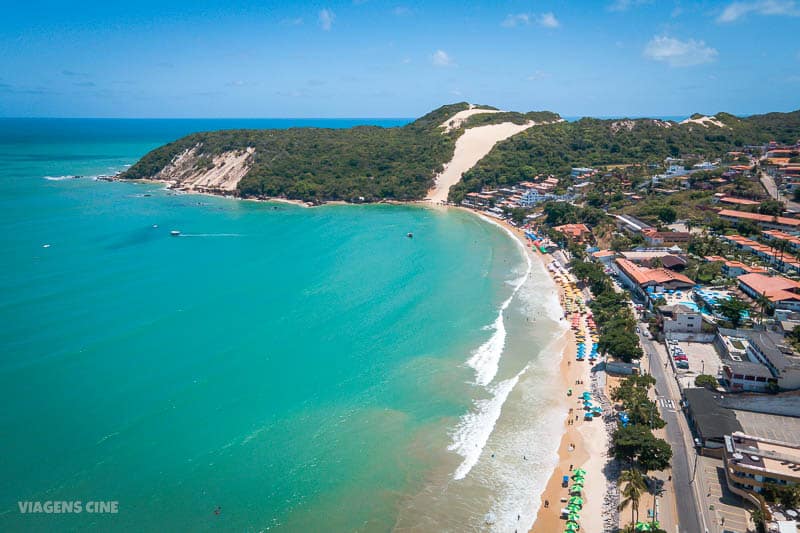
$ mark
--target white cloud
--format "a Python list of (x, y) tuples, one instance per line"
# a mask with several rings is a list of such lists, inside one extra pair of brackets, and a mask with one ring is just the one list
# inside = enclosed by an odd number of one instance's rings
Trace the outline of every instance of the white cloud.
[(526, 25), (530, 24), (531, 15), (524, 13), (519, 14), (509, 14), (506, 18), (502, 23), (502, 26), (507, 27), (515, 27), (519, 25)]
[(537, 70), (532, 74), (527, 77), (528, 82), (529, 81), (536, 81), (543, 80), (548, 78), (552, 75), (551, 74), (540, 70)]
[(445, 67), (449, 66), (454, 65), (453, 59), (443, 50), (440, 49), (435, 51), (431, 58), (432, 63), (436, 66)]
[(335, 20), (335, 14), (329, 9), (325, 8), (320, 11), (318, 17), (319, 23), (323, 30), (328, 31), (330, 30)]
[(617, 12), (627, 11), (629, 8), (641, 5), (650, 3), (652, 0), (616, 0), (610, 4), (607, 9), (610, 11)]
[(502, 26), (511, 28), (519, 26), (526, 26), (535, 22), (541, 26), (548, 28), (556, 28), (560, 26), (560, 23), (552, 12), (548, 12), (540, 15), (526, 13), (510, 14), (505, 18), (501, 24)]
[(396, 16), (404, 16), (409, 15), (412, 13), (411, 9), (405, 6), (397, 6), (392, 10), (392, 14)]
[(800, 16), (800, 8), (795, 0), (757, 0), (755, 1), (737, 1), (729, 4), (717, 18), (717, 22), (726, 23), (734, 22), (751, 14), (766, 15), (791, 16)]
[(706, 45), (704, 41), (691, 39), (684, 41), (674, 38), (666, 36), (654, 36), (644, 49), (644, 56), (655, 61), (667, 62), (671, 67), (681, 67), (692, 66), (712, 62), (717, 58), (718, 54), (717, 50)]
[(556, 28), (560, 26), (560, 23), (552, 12), (548, 12), (541, 15), (539, 19), (539, 24), (545, 27), (550, 28)]
[(412, 59), (409, 57), (405, 57), (401, 60), (402, 64), (408, 64), (412, 63)]

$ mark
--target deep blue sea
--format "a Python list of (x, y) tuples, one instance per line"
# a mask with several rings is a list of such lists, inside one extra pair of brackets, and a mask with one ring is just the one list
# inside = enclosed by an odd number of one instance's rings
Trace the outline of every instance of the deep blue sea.
[[(396, 527), (422, 531), (486, 530), (485, 514), (494, 512), (498, 531), (531, 523), (554, 460), (561, 426), (555, 398), (559, 328), (553, 287), (539, 262), (527, 260), (518, 242), (499, 227), (462, 211), (406, 206), (326, 206), (317, 209), (174, 193), (159, 185), (97, 181), (94, 177), (122, 170), (151, 149), (191, 132), (221, 128), (346, 127), (356, 124), (401, 125), (407, 120), (128, 120), (0, 119), (0, 516), (1, 531), (388, 531)], [(18, 502), (81, 501), (82, 513), (23, 514)], [(84, 510), (88, 501), (117, 501), (118, 513), (97, 515)]]

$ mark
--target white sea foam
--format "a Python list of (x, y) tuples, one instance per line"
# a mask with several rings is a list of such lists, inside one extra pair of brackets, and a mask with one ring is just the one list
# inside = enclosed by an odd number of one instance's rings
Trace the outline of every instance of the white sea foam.
[[(543, 352), (548, 353), (553, 347), (552, 342), (562, 334), (566, 326), (561, 320), (562, 313), (555, 287), (541, 261), (536, 267), (536, 276), (532, 276), (534, 263), (523, 243), (507, 228), (490, 219), (482, 216), (484, 220), (501, 228), (517, 243), (526, 262), (527, 267), (524, 275), (513, 282), (514, 289), (511, 295), (500, 307), (497, 318), (490, 327), (494, 332), (490, 338), (476, 350), (466, 363), (476, 371), (476, 384), (486, 387), (491, 383), (498, 371), (506, 340), (504, 313), (516, 296), (522, 299), (523, 311), (530, 316), (536, 311), (543, 310), (547, 317), (559, 323), (560, 327), (553, 329), (554, 335)], [(531, 460), (542, 469), (539, 475), (522, 478), (513, 468), (504, 474), (498, 471), (500, 485), (505, 487), (493, 506), (492, 512), (502, 517), (500, 522), (510, 526), (508, 517), (523, 513), (520, 503), (531, 495), (540, 484), (542, 489), (552, 467), (553, 455), (557, 450), (558, 442), (557, 433), (562, 430), (563, 419), (560, 425), (557, 421), (560, 416), (557, 412), (551, 411), (537, 416), (539, 423), (535, 424), (526, 423), (526, 427), (535, 426), (539, 436), (528, 431), (502, 446), (523, 450), (527, 449), (522, 444), (529, 444), (543, 436), (547, 429), (552, 429), (553, 450), (543, 445), (538, 453), (531, 453)], [(474, 408), (462, 417), (452, 435), (453, 440), (448, 449), (465, 457), (454, 473), (454, 480), (463, 479), (478, 462), (500, 416), (505, 402), (523, 374), (531, 368), (530, 362), (518, 374), (489, 388), (492, 397), (475, 401)], [(541, 367), (546, 359), (549, 372), (554, 372), (552, 359), (539, 357), (535, 370), (544, 374), (548, 372)], [(524, 518), (532, 524), (536, 510), (531, 515)], [(530, 500), (525, 507), (530, 510)]]
[(60, 181), (72, 179), (77, 179), (78, 177), (79, 176), (71, 175), (66, 175), (62, 176), (44, 176), (43, 179), (50, 181)]
[[(482, 474), (488, 476), (486, 483), (495, 489), (495, 499), (486, 511), (494, 513), (498, 520), (492, 529), (499, 532), (506, 532), (515, 529), (526, 531), (531, 528), (538, 512), (540, 496), (558, 461), (558, 446), (564, 430), (565, 409), (561, 405), (558, 383), (559, 366), (545, 355), (532, 361), (517, 384), (515, 393), (520, 395), (520, 405), (514, 405), (513, 418), (503, 420), (499, 430), (495, 429), (489, 445), (499, 456), (492, 462), (488, 471), (481, 470)], [(561, 335), (554, 338), (542, 349), (542, 354), (560, 353), (563, 337), (563, 329)]]
[(510, 230), (485, 217), (481, 217), (487, 221), (499, 227), (508, 233), (511, 238), (517, 243), (526, 262), (526, 270), (523, 276), (513, 282), (514, 288), (511, 295), (503, 303), (498, 311), (497, 317), (490, 327), (494, 332), (488, 340), (476, 350), (466, 363), (475, 370), (477, 384), (483, 386), (489, 385), (495, 377), (499, 368), (499, 364), (505, 344), (507, 334), (504, 321), (504, 313), (517, 293), (524, 284), (532, 270), (532, 261), (523, 246)]
[(494, 379), (499, 367), (499, 362), (504, 348), (507, 333), (505, 327), (503, 314), (513, 298), (513, 294), (502, 305), (493, 324), (486, 329), (494, 329), (490, 338), (474, 352), (472, 356), (468, 359), (467, 364), (475, 370), (476, 376), (476, 383), (482, 386), (486, 386)]
[(453, 435), (453, 443), (447, 448), (451, 451), (455, 451), (465, 458), (454, 473), (454, 479), (459, 480), (464, 478), (478, 461), (485, 445), (494, 428), (495, 424), (501, 413), (503, 405), (511, 391), (517, 383), (524, 370), (515, 376), (499, 383), (491, 389), (493, 397), (475, 401), (475, 409), (462, 417)]

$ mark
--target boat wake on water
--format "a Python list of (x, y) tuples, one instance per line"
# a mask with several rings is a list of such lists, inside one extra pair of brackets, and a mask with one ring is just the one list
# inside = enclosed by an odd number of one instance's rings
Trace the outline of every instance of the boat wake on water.
[(221, 237), (242, 237), (242, 234), (230, 233), (214, 233), (192, 234), (187, 234), (181, 233), (174, 236), (179, 237), (191, 237), (198, 238)]

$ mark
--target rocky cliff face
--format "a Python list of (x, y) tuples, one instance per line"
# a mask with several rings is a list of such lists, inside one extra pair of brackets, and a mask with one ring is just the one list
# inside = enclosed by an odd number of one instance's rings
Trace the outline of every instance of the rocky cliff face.
[(253, 165), (253, 156), (255, 149), (251, 147), (241, 150), (224, 152), (212, 157), (201, 153), (199, 144), (176, 155), (165, 167), (151, 178), (170, 182), (170, 188), (187, 191), (218, 193), (234, 193), (239, 182), (247, 173)]

